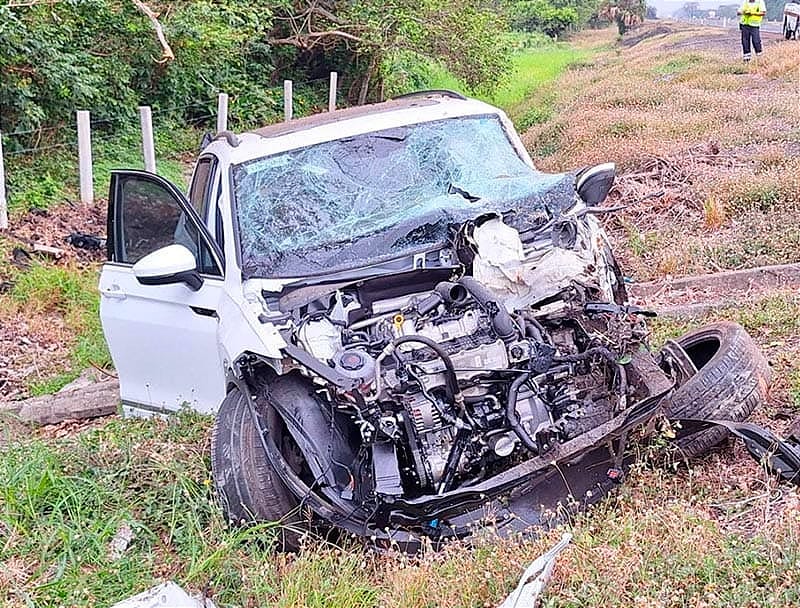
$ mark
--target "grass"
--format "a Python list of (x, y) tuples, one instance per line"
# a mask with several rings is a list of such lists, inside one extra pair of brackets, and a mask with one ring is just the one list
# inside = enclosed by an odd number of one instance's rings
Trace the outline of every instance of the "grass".
[[(0, 455), (0, 603), (7, 606), (104, 606), (170, 578), (193, 592), (207, 591), (220, 606), (330, 607), (357, 608), (376, 606), (415, 608), (446, 606), (454, 608), (496, 605), (512, 589), (525, 566), (561, 535), (557, 529), (537, 537), (506, 539), (485, 538), (470, 546), (459, 543), (415, 557), (376, 554), (350, 542), (337, 546), (311, 539), (297, 555), (273, 553), (274, 526), (268, 524), (247, 529), (229, 528), (222, 519), (210, 488), (207, 452), (210, 419), (186, 412), (170, 420), (105, 420), (62, 439), (35, 435), (2, 445)], [(791, 509), (747, 537), (721, 527), (727, 519), (708, 508), (709, 501), (734, 501), (743, 494), (740, 488), (720, 485), (713, 462), (673, 473), (643, 465), (635, 470), (619, 493), (567, 525), (575, 540), (560, 558), (543, 605), (551, 608), (586, 606), (789, 606), (798, 598), (797, 539), (800, 521)], [(121, 528), (129, 527), (135, 536), (120, 558), (110, 557), (109, 544)], [(754, 463), (744, 470), (754, 484), (769, 483)], [(763, 504), (757, 500), (744, 505), (757, 511)]]
[(520, 52), (513, 57), (511, 75), (485, 100), (506, 110), (513, 119), (530, 110), (527, 104), (533, 93), (543, 85), (554, 81), (570, 64), (580, 62), (586, 59), (589, 53), (579, 50), (565, 43), (554, 43), (543, 47), (527, 49)]
[[(511, 60), (511, 66), (509, 72), (491, 93), (474, 93), (478, 98), (504, 109), (513, 120), (518, 130), (523, 131), (533, 125), (543, 123), (552, 115), (554, 99), (545, 97), (539, 98), (534, 94), (545, 85), (554, 82), (569, 66), (584, 64), (591, 55), (592, 51), (576, 48), (568, 43), (557, 43), (543, 36), (530, 39), (523, 37), (514, 37), (516, 48)], [(448, 89), (471, 94), (465, 84), (441, 66), (435, 64), (428, 67), (428, 80), (425, 86), (434, 89)]]
[[(796, 44), (768, 40), (763, 63), (744, 67), (727, 50), (718, 30), (648, 23), (633, 36), (646, 35), (639, 43), (604, 51), (600, 42), (611, 33), (582, 32), (576, 43), (591, 51), (592, 68), (578, 67), (563, 71), (558, 79), (535, 90), (534, 99), (547, 99), (546, 111), (536, 111), (523, 124), (529, 130), (522, 136), (538, 167), (546, 171), (567, 171), (597, 163), (615, 161), (621, 178), (611, 196), (611, 203), (630, 205), (629, 209), (603, 219), (617, 244), (618, 257), (628, 276), (641, 280), (800, 261), (797, 226), (800, 221), (800, 134), (800, 105), (794, 102), (797, 92)], [(635, 202), (649, 196), (646, 203)]]
[[(67, 200), (78, 199), (78, 175), (77, 150), (66, 147), (59, 147), (28, 155), (9, 155), (6, 159), (9, 213), (13, 218), (32, 209), (48, 209)], [(136, 129), (111, 134), (97, 131), (93, 134), (93, 185), (95, 196), (100, 200), (107, 195), (111, 170), (121, 168), (142, 169), (141, 135)], [(198, 130), (169, 124), (160, 125), (156, 122), (156, 153), (158, 174), (184, 188), (186, 184), (185, 166), (181, 159), (187, 150), (197, 150), (201, 135)]]

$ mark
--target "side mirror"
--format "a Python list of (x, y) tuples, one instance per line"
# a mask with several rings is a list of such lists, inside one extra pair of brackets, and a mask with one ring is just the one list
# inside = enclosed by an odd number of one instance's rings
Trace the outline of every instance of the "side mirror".
[(576, 175), (575, 189), (579, 196), (588, 206), (592, 207), (598, 205), (604, 201), (614, 183), (615, 175), (615, 163), (606, 163), (584, 169)]
[(173, 244), (154, 251), (140, 259), (133, 267), (134, 275), (142, 285), (162, 285), (180, 283), (185, 283), (189, 289), (196, 291), (202, 286), (203, 281), (197, 270), (197, 262), (194, 256), (185, 246), (178, 244)]

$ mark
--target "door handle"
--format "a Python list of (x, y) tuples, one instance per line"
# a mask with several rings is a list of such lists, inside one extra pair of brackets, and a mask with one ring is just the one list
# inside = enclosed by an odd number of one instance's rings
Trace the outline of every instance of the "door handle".
[(190, 308), (195, 314), (199, 315), (218, 319), (218, 316), (215, 310), (194, 306), (190, 306)]
[(127, 297), (125, 293), (121, 291), (121, 290), (118, 284), (113, 284), (107, 289), (100, 290), (101, 295), (108, 298), (113, 299), (123, 300)]

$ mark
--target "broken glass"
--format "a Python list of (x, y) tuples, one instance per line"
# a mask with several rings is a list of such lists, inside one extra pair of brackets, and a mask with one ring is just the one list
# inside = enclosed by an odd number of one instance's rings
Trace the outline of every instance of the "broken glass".
[(450, 226), (487, 213), (513, 213), (509, 223), (526, 225), (547, 220), (572, 201), (572, 177), (539, 173), (524, 162), (511, 143), (497, 116), (471, 116), (428, 122), (340, 139), (265, 157), (233, 167), (233, 186), (245, 278), (306, 276), (355, 267), (424, 250), (446, 242)]

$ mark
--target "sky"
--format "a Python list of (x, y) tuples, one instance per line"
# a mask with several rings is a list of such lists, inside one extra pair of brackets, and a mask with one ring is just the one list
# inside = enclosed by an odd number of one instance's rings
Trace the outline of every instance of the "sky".
[[(668, 17), (673, 13), (681, 8), (686, 2), (686, 0), (646, 0), (646, 5), (653, 6), (657, 9), (657, 16), (663, 18)], [(700, 9), (716, 9), (718, 6), (728, 4), (740, 4), (739, 0), (722, 0), (702, 1), (698, 2)]]

